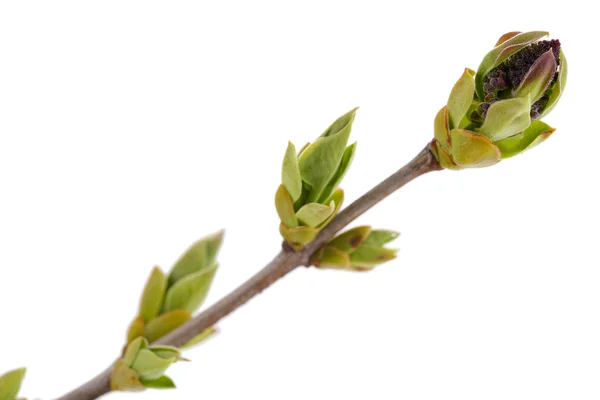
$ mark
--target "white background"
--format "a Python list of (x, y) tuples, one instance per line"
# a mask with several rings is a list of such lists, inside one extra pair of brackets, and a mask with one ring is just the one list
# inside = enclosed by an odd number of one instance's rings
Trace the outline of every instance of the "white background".
[(566, 94), (546, 122), (559, 129), (543, 146), (491, 168), (458, 172), (443, 171), (418, 179), (362, 217), (358, 222), (401, 231), (399, 259), (367, 274), (299, 269), (218, 325), (223, 333), (186, 355), (194, 362), (174, 366), (170, 372), (179, 387), (176, 391), (109, 395), (113, 399), (462, 399), (599, 399), (600, 393), (600, 295), (598, 163), (598, 49), (597, 14), (580, 2), (420, 2), (144, 1), (3, 1), (0, 7), (0, 372), (25, 365), (29, 368), (22, 394), (49, 400), (75, 387), (111, 363), (123, 344), (125, 329), (136, 311), (138, 295), (153, 264), (168, 269), (186, 247), (200, 237), (226, 226), (228, 235), (220, 258), (221, 268), (207, 303), (212, 303), (261, 268), (278, 250), (280, 243), (273, 201), (287, 139), (299, 146), (319, 135), (336, 117), (360, 105), (352, 136), (359, 143), (354, 165), (342, 185), (351, 201), (411, 159), (432, 137), (432, 121), (465, 66), (475, 68), (500, 35), (510, 30), (547, 30), (562, 41), (571, 69)]

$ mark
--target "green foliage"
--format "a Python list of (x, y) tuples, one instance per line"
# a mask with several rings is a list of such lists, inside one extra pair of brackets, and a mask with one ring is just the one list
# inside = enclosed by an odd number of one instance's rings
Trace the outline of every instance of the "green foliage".
[(21, 385), (26, 373), (26, 369), (24, 368), (12, 370), (0, 376), (0, 400), (16, 400), (18, 394), (21, 387)]
[(282, 165), (282, 183), (276, 192), (275, 201), (276, 210), (281, 221), (280, 232), (289, 245), (296, 249), (300, 249), (315, 238), (319, 231), (333, 218), (340, 208), (343, 197), (343, 192), (338, 186), (347, 172), (353, 160), (356, 148), (356, 143), (347, 146), (355, 116), (356, 108), (336, 119), (315, 141), (304, 146), (297, 155), (294, 145), (289, 142)]
[(381, 230), (372, 230), (370, 226), (360, 226), (349, 230), (335, 237), (315, 254), (312, 259), (312, 263), (317, 267), (323, 269), (341, 269), (355, 271), (365, 271), (370, 270), (381, 264), (396, 258), (396, 250), (385, 248), (384, 245), (397, 238), (399, 234), (393, 231)]

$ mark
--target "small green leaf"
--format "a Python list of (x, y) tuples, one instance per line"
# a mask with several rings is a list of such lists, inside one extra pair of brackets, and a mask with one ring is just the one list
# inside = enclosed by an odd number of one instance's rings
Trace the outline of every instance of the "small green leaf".
[(170, 311), (180, 309), (186, 310), (192, 313), (204, 302), (217, 269), (218, 264), (213, 264), (212, 266), (186, 276), (175, 283), (167, 292), (164, 305), (164, 311)]
[(26, 373), (26, 368), (23, 368), (12, 370), (0, 376), (0, 400), (14, 400), (18, 394), (21, 387), (21, 385)]
[(441, 144), (436, 139), (431, 143), (430, 148), (432, 152), (442, 167), (446, 169), (453, 170), (459, 170), (462, 168), (456, 165), (456, 164), (450, 155), (447, 150), (445, 150)]
[(502, 154), (502, 158), (504, 159), (512, 157), (536, 145), (551, 135), (556, 130), (545, 123), (541, 121), (534, 121), (525, 131), (513, 136), (501, 140), (494, 143), (500, 150)]
[(116, 362), (111, 373), (110, 384), (111, 390), (131, 392), (139, 392), (145, 389), (139, 379), (137, 372), (126, 365), (122, 359)]
[(475, 71), (466, 68), (463, 74), (456, 83), (453, 88), (449, 97), (447, 104), (450, 123), (452, 128), (458, 128), (463, 118), (467, 112), (473, 100), (475, 88), (475, 83), (474, 79)]
[(288, 228), (284, 225), (280, 223), (280, 232), (283, 237), (294, 249), (298, 250), (308, 243), (312, 241), (317, 235), (320, 229), (313, 228), (306, 226), (302, 226), (294, 228)]
[(140, 350), (148, 347), (148, 341), (143, 337), (138, 337), (128, 344), (125, 350), (124, 355), (122, 359), (125, 366), (131, 367), (137, 356)]
[(300, 196), (302, 191), (302, 182), (295, 146), (289, 141), (283, 162), (282, 171), (282, 185), (286, 188), (292, 199), (292, 202), (296, 201)]
[(174, 382), (167, 376), (164, 375), (159, 378), (152, 380), (142, 379), (140, 380), (142, 384), (145, 388), (164, 389), (172, 389), (176, 388)]
[(218, 333), (218, 332), (217, 328), (213, 327), (205, 329), (202, 333), (201, 333), (193, 338), (188, 342), (185, 345), (181, 346), (181, 349), (188, 349), (193, 347), (203, 342)]
[(350, 267), (350, 260), (349, 255), (345, 252), (338, 249), (330, 246), (326, 246), (319, 252), (313, 261), (313, 264), (318, 268), (344, 269)]
[(172, 268), (169, 278), (169, 286), (173, 285), (179, 280), (188, 275), (198, 272), (202, 270), (211, 268), (214, 264), (219, 250), (222, 244), (224, 235), (224, 231), (220, 231), (196, 242), (186, 251)]
[(322, 223), (318, 227), (320, 229), (327, 225), (335, 216), (338, 212), (343, 204), (344, 198), (344, 191), (338, 188), (337, 190), (332, 193), (330, 197), (326, 199), (323, 203), (326, 204), (335, 204), (334, 210), (330, 216)]
[(381, 247), (390, 242), (396, 239), (400, 234), (400, 233), (392, 231), (386, 230), (372, 230), (365, 240), (363, 244), (366, 245), (370, 245), (377, 246)]
[(167, 285), (167, 278), (160, 268), (154, 267), (147, 281), (140, 301), (139, 314), (142, 319), (147, 322), (158, 315), (162, 307)]
[(137, 374), (140, 379), (151, 380), (157, 379), (163, 375), (170, 365), (176, 361), (175, 357), (168, 359), (161, 358), (150, 349), (141, 349), (139, 352), (137, 357), (131, 367)]
[(485, 120), (478, 132), (488, 137), (494, 142), (514, 135), (526, 129), (531, 124), (530, 111), (531, 105), (529, 97), (523, 98), (515, 98), (497, 101), (489, 107)]
[(280, 185), (276, 193), (275, 199), (275, 203), (276, 209), (282, 223), (291, 228), (298, 226), (298, 222), (295, 211), (294, 206), (292, 199), (287, 190), (283, 185)]
[(477, 133), (463, 129), (455, 129), (451, 131), (452, 149), (452, 158), (456, 165), (465, 168), (477, 168), (489, 166), (499, 162), (501, 155), (500, 150), (493, 144), (489, 138)]
[(172, 360), (171, 359), (181, 360), (181, 353), (179, 349), (173, 346), (163, 345), (153, 345), (149, 348), (154, 354), (164, 359)]
[(151, 342), (158, 340), (186, 322), (192, 317), (190, 311), (182, 309), (176, 309), (165, 313), (148, 322), (145, 331), (144, 336)]
[(441, 147), (447, 150), (450, 148), (450, 138), (449, 115), (447, 106), (444, 106), (437, 114), (434, 120), (434, 137)]
[(362, 245), (350, 255), (351, 266), (374, 266), (396, 258), (396, 251), (394, 250), (371, 245)]
[(318, 202), (328, 204), (330, 203), (325, 203), (326, 200), (338, 187), (348, 171), (351, 165), (355, 155), (357, 143), (355, 142), (346, 148), (339, 166), (336, 172), (333, 176), (331, 180), (328, 184), (323, 190), (320, 196)]
[(329, 242), (328, 247), (335, 248), (343, 252), (350, 254), (357, 248), (362, 244), (369, 235), (371, 231), (371, 226), (360, 226), (349, 230), (339, 235)]
[(355, 115), (357, 109), (353, 109), (339, 118), (313, 143), (302, 152), (299, 159), (299, 166), (303, 181), (309, 184), (316, 195), (316, 199), (335, 174), (344, 154)]
[(296, 216), (299, 222), (304, 225), (312, 228), (316, 227), (326, 220), (333, 212), (335, 208), (335, 204), (328, 205), (330, 206), (317, 203), (310, 203), (303, 206), (296, 214)]
[(131, 343), (134, 340), (139, 337), (144, 336), (145, 326), (144, 320), (140, 317), (138, 315), (132, 322), (129, 327), (127, 334), (127, 343)]

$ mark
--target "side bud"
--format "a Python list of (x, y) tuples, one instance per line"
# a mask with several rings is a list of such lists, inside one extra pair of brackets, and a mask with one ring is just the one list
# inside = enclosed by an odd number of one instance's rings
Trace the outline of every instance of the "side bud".
[(298, 152), (293, 144), (289, 142), (284, 158), (282, 168), (282, 182), (275, 195), (275, 206), (281, 221), (280, 232), (286, 242), (296, 250), (300, 249), (315, 238), (319, 231), (334, 217), (341, 206), (343, 199), (343, 191), (338, 187), (350, 166), (356, 150), (356, 143), (347, 146), (348, 141), (357, 108), (338, 118), (314, 143), (307, 145)]
[(175, 388), (173, 381), (163, 373), (175, 362), (182, 360), (180, 352), (177, 348), (169, 346), (150, 346), (147, 340), (143, 338), (137, 338), (128, 345), (122, 358), (116, 362), (112, 372), (110, 384), (112, 390), (135, 392), (143, 391), (147, 388), (167, 389), (171, 388)]
[(383, 247), (388, 243), (397, 238), (399, 234), (393, 231), (381, 230), (372, 230), (370, 226), (361, 226), (349, 230), (339, 235), (313, 255), (312, 264), (318, 268), (325, 269), (341, 269), (353, 271), (367, 271), (372, 269), (381, 264), (391, 260), (396, 257), (397, 250), (391, 249)]
[(130, 325), (127, 334), (127, 343), (131, 343), (136, 339), (142, 337), (151, 342), (155, 341), (166, 335), (189, 320), (194, 312), (200, 308), (207, 296), (218, 267), (216, 259), (224, 238), (224, 231), (220, 231), (199, 240), (189, 247), (173, 266), (168, 276), (158, 267), (154, 268), (146, 282), (141, 298), (138, 313)]

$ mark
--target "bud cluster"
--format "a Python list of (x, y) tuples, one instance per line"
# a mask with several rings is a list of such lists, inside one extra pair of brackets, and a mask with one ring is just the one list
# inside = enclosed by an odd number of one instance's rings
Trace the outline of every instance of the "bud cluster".
[(282, 166), (282, 183), (275, 194), (275, 206), (281, 221), (280, 228), (280, 233), (289, 245), (297, 251), (313, 240), (321, 229), (335, 216), (340, 208), (344, 198), (344, 193), (338, 186), (348, 170), (353, 159), (357, 143), (347, 146), (356, 111), (353, 109), (336, 120), (314, 143), (305, 145), (298, 153), (293, 144), (289, 142)]
[(447, 105), (438, 113), (434, 123), (434, 139), (430, 148), (442, 166), (449, 169), (483, 167), (495, 164), (502, 159), (514, 156), (540, 143), (553, 133), (554, 129), (539, 120), (554, 108), (565, 88), (567, 75), (567, 64), (559, 40), (541, 40), (548, 32), (510, 32), (502, 36), (494, 48), (485, 56), (477, 72), (466, 69), (463, 75), (455, 85), (449, 97)]
[(368, 271), (383, 263), (395, 259), (397, 250), (393, 249), (385, 248), (384, 245), (392, 241), (398, 237), (400, 233), (384, 230), (374, 230), (369, 226), (361, 226), (349, 230), (337, 236), (315, 254), (312, 259), (312, 264), (318, 268), (337, 269), (341, 269), (353, 271)]
[[(129, 346), (140, 339), (152, 343), (169, 333), (186, 322), (205, 300), (218, 267), (216, 259), (224, 237), (224, 232), (220, 231), (196, 242), (182, 255), (172, 268), (168, 276), (157, 266), (153, 269), (146, 283), (141, 297), (138, 314), (130, 325), (127, 334), (127, 342)], [(184, 347), (198, 343), (216, 331), (212, 327), (194, 339)]]

